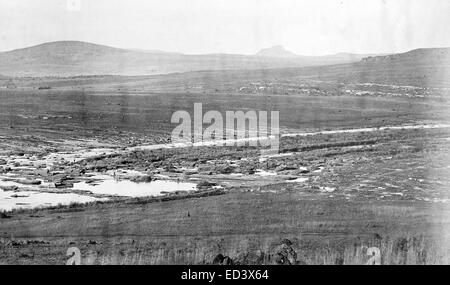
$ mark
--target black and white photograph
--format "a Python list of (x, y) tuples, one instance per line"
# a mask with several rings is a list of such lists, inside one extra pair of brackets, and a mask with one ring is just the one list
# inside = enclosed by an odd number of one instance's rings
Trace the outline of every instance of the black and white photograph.
[[(450, 0), (37, 0), (0, 0), (0, 265), (171, 265), (180, 265), (189, 268), (172, 276), (178, 280), (270, 280), (277, 265), (450, 265)], [(197, 265), (221, 265), (224, 270), (197, 271)], [(254, 270), (238, 270), (250, 265)]]

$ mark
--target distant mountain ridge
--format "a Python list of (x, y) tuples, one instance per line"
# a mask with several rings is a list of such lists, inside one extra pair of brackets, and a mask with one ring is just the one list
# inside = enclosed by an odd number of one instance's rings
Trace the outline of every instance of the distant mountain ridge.
[(300, 56), (288, 51), (281, 46), (264, 49), (254, 55), (222, 54), (191, 55), (160, 51), (130, 50), (77, 41), (57, 41), (0, 53), (0, 74), (4, 76), (62, 76), (95, 75), (146, 75), (205, 70), (257, 69), (313, 66), (357, 62), (368, 55), (341, 54), (325, 56)]
[(390, 55), (378, 56), (374, 56), (366, 57), (362, 59), (363, 62), (372, 63), (384, 63), (405, 62), (403, 63), (412, 62), (416, 62), (414, 63), (423, 62), (428, 62), (426, 63), (434, 62), (439, 63), (446, 62), (450, 62), (450, 48), (419, 48), (421, 49), (416, 49), (403, 53), (394, 54)]
[(256, 53), (257, 56), (276, 57), (298, 57), (298, 55), (290, 51), (286, 50), (283, 46), (279, 45), (260, 50), (258, 53)]

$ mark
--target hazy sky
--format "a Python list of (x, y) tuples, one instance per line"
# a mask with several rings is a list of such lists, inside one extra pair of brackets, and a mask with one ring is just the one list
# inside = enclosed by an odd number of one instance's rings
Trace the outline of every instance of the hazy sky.
[[(0, 51), (9, 50), (51, 41), (64, 40), (78, 40), (125, 48), (154, 49), (187, 53), (216, 53), (220, 52), (249, 54), (273, 45), (281, 45), (298, 54), (317, 55), (344, 52), (366, 53), (399, 52), (421, 47), (437, 47), (450, 46), (450, 1), (445, 0), (264, 0), (0, 0)], [(77, 9), (77, 1), (81, 1), (81, 9)], [(69, 1), (76, 3), (68, 6)]]

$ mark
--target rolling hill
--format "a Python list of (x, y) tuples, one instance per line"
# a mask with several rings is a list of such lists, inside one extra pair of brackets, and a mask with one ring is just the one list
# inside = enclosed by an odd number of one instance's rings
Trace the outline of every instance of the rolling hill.
[(41, 44), (36, 46), (0, 53), (0, 74), (8, 76), (67, 76), (90, 75), (147, 75), (206, 70), (257, 69), (313, 66), (355, 62), (367, 55), (340, 54), (325, 56), (300, 56), (287, 51), (283, 47), (278, 46), (263, 50), (254, 55), (220, 54), (190, 55), (160, 51), (129, 50), (76, 41), (60, 41)]

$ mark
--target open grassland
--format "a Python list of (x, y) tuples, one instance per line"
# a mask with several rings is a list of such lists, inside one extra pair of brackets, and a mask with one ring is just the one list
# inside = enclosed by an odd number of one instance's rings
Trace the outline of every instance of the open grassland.
[(155, 203), (117, 204), (83, 208), (77, 210), (63, 209), (16, 215), (2, 222), (3, 236), (0, 251), (3, 263), (38, 264), (42, 263), (63, 264), (68, 258), (65, 254), (67, 249), (74, 246), (80, 248), (85, 263), (106, 264), (188, 264), (211, 263), (215, 256), (220, 253), (228, 255), (236, 262), (247, 264), (271, 264), (282, 239), (290, 239), (300, 262), (308, 264), (362, 264), (368, 261), (365, 249), (376, 246), (381, 249), (382, 264), (437, 264), (449, 262), (448, 233), (448, 207), (444, 205), (432, 205), (409, 201), (399, 202), (374, 201), (368, 202), (352, 202), (341, 200), (309, 200), (295, 193), (272, 194), (268, 193), (236, 193), (220, 196)]
[[(266, 71), (205, 72), (149, 77), (17, 78), (15, 90), (0, 90), (0, 138), (1, 174), (33, 182), (37, 179), (53, 181), (64, 175), (69, 185), (88, 172), (104, 175), (109, 171), (137, 171), (151, 175), (157, 174), (184, 181), (199, 181), (206, 187), (199, 192), (158, 198), (112, 199), (108, 201), (31, 210), (17, 210), (0, 214), (0, 264), (64, 264), (67, 260), (66, 252), (70, 246), (81, 249), (82, 264), (210, 264), (218, 253), (231, 257), (236, 264), (279, 264), (280, 251), (295, 251), (295, 264), (363, 264), (369, 262), (368, 248), (379, 247), (381, 264), (435, 264), (450, 263), (449, 240), (449, 128), (423, 129), (375, 129), (379, 127), (444, 124), (450, 121), (445, 87), (442, 80), (437, 88), (428, 86), (429, 76), (421, 77), (416, 86), (398, 86), (382, 80), (382, 67), (370, 76), (352, 75), (351, 70), (338, 66), (324, 69)], [(191, 113), (194, 103), (203, 103), (204, 111), (279, 110), (282, 133), (309, 132), (376, 127), (371, 131), (319, 134), (303, 137), (285, 137), (281, 139), (280, 156), (262, 160), (258, 148), (198, 148), (127, 151), (137, 146), (168, 142), (171, 130), (170, 117), (174, 111), (185, 110)], [(64, 160), (57, 153), (86, 153), (97, 148), (101, 150), (93, 157)], [(33, 165), (54, 153), (56, 158), (47, 162), (49, 171), (45, 172)], [(393, 71), (389, 78), (398, 79), (398, 85), (416, 83), (410, 77), (402, 79), (400, 74)], [(53, 188), (40, 190), (65, 193), (72, 190)], [(257, 176), (260, 171), (274, 175)], [(222, 186), (220, 190), (210, 188), (214, 185)], [(442, 72), (432, 69), (430, 75)]]

